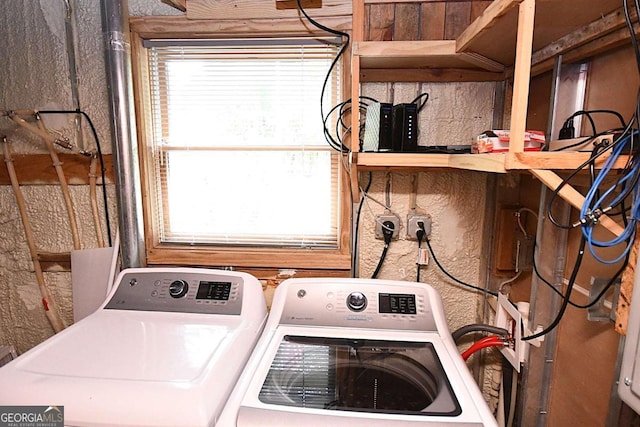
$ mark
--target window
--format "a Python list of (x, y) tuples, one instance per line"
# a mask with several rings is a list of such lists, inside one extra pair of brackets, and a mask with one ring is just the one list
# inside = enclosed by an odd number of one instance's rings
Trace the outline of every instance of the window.
[(145, 200), (145, 230), (149, 263), (176, 263), (245, 266), (348, 268), (349, 252), (345, 216), (346, 205), (342, 154), (332, 149), (324, 139), (319, 98), (325, 81), (324, 113), (342, 100), (342, 72), (339, 60), (330, 77), (328, 73), (343, 40), (332, 37), (184, 39), (149, 39), (140, 41), (140, 82), (145, 121), (142, 151)]

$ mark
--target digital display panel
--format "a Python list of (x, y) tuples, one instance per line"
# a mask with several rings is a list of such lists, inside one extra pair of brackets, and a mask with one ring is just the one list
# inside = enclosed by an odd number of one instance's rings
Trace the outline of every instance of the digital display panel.
[(225, 301), (229, 300), (230, 293), (232, 284), (231, 282), (222, 282), (200, 281), (196, 296), (196, 300), (214, 300)]
[(379, 313), (400, 314), (417, 314), (416, 307), (416, 302), (415, 295), (411, 294), (399, 294), (379, 293)]

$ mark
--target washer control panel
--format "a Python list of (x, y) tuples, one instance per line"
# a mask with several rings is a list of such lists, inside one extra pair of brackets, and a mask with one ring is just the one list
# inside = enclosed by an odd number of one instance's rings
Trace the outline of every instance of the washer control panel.
[(222, 272), (206, 272), (204, 269), (202, 273), (186, 272), (156, 271), (150, 270), (124, 274), (116, 285), (117, 289), (104, 309), (111, 309), (198, 313), (240, 315), (242, 307), (243, 285), (243, 278)]
[(361, 284), (350, 280), (315, 283), (303, 280), (298, 281), (292, 280), (287, 286), (286, 293), (275, 294), (273, 307), (277, 305), (275, 298), (285, 298), (280, 319), (281, 324), (320, 326), (373, 328), (406, 330), (437, 331), (433, 310), (433, 304), (441, 304), (440, 300), (432, 302), (424, 285), (398, 284), (379, 284), (373, 283)]

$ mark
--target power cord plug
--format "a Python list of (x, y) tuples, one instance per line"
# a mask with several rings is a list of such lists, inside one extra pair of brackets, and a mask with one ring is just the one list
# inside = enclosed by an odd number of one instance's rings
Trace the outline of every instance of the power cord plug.
[(565, 139), (570, 139), (574, 138), (575, 134), (575, 130), (574, 126), (573, 119), (568, 119), (563, 125), (561, 129), (559, 130), (559, 134), (558, 139), (562, 140)]
[(382, 224), (382, 231), (383, 237), (385, 244), (377, 266), (371, 278), (373, 279), (377, 278), (385, 258), (389, 246), (392, 239), (395, 227), (394, 223), (391, 221), (384, 221)]
[[(418, 247), (419, 249), (421, 245), (422, 247), (422, 241), (424, 238), (425, 234), (424, 229), (424, 224), (422, 227), (418, 228), (418, 229), (416, 232), (416, 239), (418, 239)], [(418, 223), (418, 226), (420, 226), (420, 223)]]
[(395, 227), (394, 223), (390, 221), (384, 221), (382, 225), (382, 232), (384, 241), (387, 246), (389, 245), (392, 239), (394, 233)]

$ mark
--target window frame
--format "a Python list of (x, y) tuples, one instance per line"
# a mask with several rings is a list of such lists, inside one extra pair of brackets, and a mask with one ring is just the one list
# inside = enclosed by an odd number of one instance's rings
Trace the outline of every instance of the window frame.
[[(148, 265), (180, 265), (252, 268), (346, 270), (351, 270), (351, 213), (352, 201), (350, 189), (350, 171), (340, 168), (340, 195), (338, 233), (338, 247), (330, 249), (308, 248), (230, 247), (219, 245), (193, 245), (160, 242), (159, 227), (155, 222), (157, 182), (154, 177), (152, 145), (152, 122), (150, 108), (150, 93), (147, 63), (147, 50), (142, 44), (144, 39), (173, 39), (261, 37), (281, 37), (326, 36), (327, 34), (298, 19), (261, 19), (236, 21), (230, 20), (189, 20), (185, 17), (155, 17), (131, 17), (130, 22), (133, 86), (137, 127), (139, 160), (142, 190), (142, 197), (146, 251), (146, 261)], [(341, 57), (342, 65), (342, 97), (348, 97), (351, 92), (350, 83), (350, 46)], [(350, 17), (323, 18), (328, 22), (334, 20), (342, 31), (350, 30)], [(247, 27), (251, 28), (251, 33), (247, 35)], [(346, 156), (342, 162), (348, 163)]]

